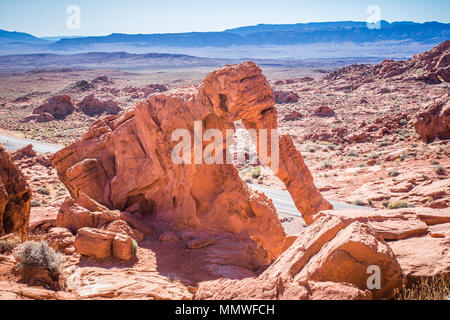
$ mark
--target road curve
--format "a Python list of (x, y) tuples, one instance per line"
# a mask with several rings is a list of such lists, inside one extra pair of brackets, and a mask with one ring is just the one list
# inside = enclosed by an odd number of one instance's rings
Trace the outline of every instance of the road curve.
[[(298, 218), (302, 216), (297, 209), (292, 198), (289, 193), (285, 191), (266, 188), (259, 185), (250, 184), (250, 187), (255, 190), (265, 193), (272, 201), (280, 216), (293, 216)], [(64, 147), (61, 145), (51, 144), (35, 140), (13, 137), (8, 135), (0, 134), (0, 143), (9, 151), (15, 151), (27, 145), (32, 144), (35, 151), (39, 153), (55, 153)], [(334, 207), (335, 210), (340, 210), (352, 208), (353, 209), (368, 209), (364, 207), (356, 206), (341, 202), (330, 201)]]

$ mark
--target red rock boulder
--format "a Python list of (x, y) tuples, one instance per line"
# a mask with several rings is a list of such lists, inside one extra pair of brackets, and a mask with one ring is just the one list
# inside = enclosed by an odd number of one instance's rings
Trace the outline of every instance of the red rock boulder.
[(273, 93), (275, 101), (278, 104), (297, 103), (299, 99), (298, 95), (294, 92), (284, 91), (274, 91)]
[[(41, 115), (42, 114), (47, 113), (49, 114), (58, 120), (62, 120), (68, 115), (72, 113), (75, 109), (70, 97), (71, 96), (65, 95), (59, 95), (49, 98), (47, 102), (37, 108), (33, 110), (33, 114)], [(47, 115), (47, 118), (43, 118), (42, 121), (44, 122), (49, 120)]]
[(0, 237), (6, 234), (16, 233), (20, 235), (23, 241), (27, 241), (29, 219), (30, 215), (31, 190), (20, 170), (14, 165), (9, 154), (0, 143)]
[[(366, 224), (358, 222), (347, 223), (336, 217), (326, 216), (319, 219), (300, 234), (297, 239), (278, 259), (258, 277), (241, 280), (232, 280), (222, 279), (200, 283), (194, 298), (199, 299), (285, 299), (291, 300), (304, 299), (388, 299), (392, 297), (396, 288), (400, 288), (404, 281), (404, 274), (392, 250), (378, 233)], [(372, 276), (377, 273), (378, 281)]]
[(423, 107), (416, 116), (416, 121), (414, 125), (416, 131), (424, 141), (431, 142), (436, 139), (450, 139), (450, 96), (445, 96)]
[(93, 95), (90, 95), (85, 97), (82, 101), (77, 104), (77, 110), (84, 113), (89, 116), (94, 116), (102, 114), (107, 114), (116, 115), (122, 110), (114, 100), (101, 101)]
[(322, 106), (318, 108), (317, 108), (314, 114), (319, 117), (333, 117), (335, 114), (335, 112), (330, 108), (326, 106)]

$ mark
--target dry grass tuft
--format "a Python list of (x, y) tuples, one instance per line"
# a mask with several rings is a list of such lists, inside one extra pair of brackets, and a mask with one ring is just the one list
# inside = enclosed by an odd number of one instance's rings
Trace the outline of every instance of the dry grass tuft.
[(396, 290), (394, 299), (397, 300), (446, 300), (450, 299), (450, 275), (443, 275), (430, 278), (422, 278), (421, 280), (409, 287), (404, 287), (400, 290)]

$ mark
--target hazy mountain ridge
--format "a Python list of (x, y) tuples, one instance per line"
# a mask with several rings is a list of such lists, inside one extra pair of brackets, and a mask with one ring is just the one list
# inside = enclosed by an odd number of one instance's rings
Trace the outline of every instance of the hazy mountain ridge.
[(412, 22), (398, 22), (390, 23), (382, 20), (380, 29), (369, 29), (365, 22), (332, 22), (286, 25), (260, 25), (226, 30), (222, 32), (200, 32), (165, 34), (137, 34), (133, 35), (117, 33), (102, 37), (92, 37), (68, 39), (62, 39), (52, 44), (51, 48), (58, 50), (72, 49), (77, 47), (95, 44), (132, 43), (150, 46), (202, 47), (221, 47), (249, 45), (290, 45), (325, 42), (354, 42), (358, 43), (384, 41), (393, 41), (406, 40), (420, 42), (441, 42), (450, 38), (450, 24), (431, 22), (421, 24)]
[(218, 32), (198, 32), (163, 34), (127, 34), (115, 33), (106, 36), (72, 37), (47, 37), (41, 39), (25, 33), (4, 31), (0, 30), (0, 55), (34, 54), (39, 53), (57, 53), (115, 52), (124, 51), (129, 53), (144, 54), (150, 52), (177, 54), (185, 54), (198, 57), (240, 59), (245, 57), (258, 59), (286, 59), (360, 57), (409, 58), (412, 52), (425, 51), (450, 38), (450, 24), (435, 22), (418, 23), (410, 22), (381, 22), (381, 29), (369, 29), (365, 22), (344, 21), (340, 22), (330, 22), (270, 25), (266, 24), (236, 28)]

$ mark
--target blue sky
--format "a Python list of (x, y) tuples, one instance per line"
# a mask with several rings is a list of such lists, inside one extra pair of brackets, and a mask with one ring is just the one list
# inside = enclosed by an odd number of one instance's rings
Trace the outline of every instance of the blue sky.
[[(413, 21), (420, 22), (431, 21), (450, 22), (450, 0), (360, 0), (306, 0), (207, 0), (121, 0), (6, 0), (0, 0), (0, 29), (25, 32), (39, 36), (104, 35), (112, 33), (163, 33), (201, 31), (219, 31), (229, 28), (266, 23), (287, 23), (352, 20), (357, 21), (366, 21), (368, 15), (366, 11), (369, 5), (378, 5), (381, 9), (381, 19), (389, 21)], [(81, 29), (67, 29), (68, 15), (66, 11), (69, 5), (78, 5), (81, 11)]]

